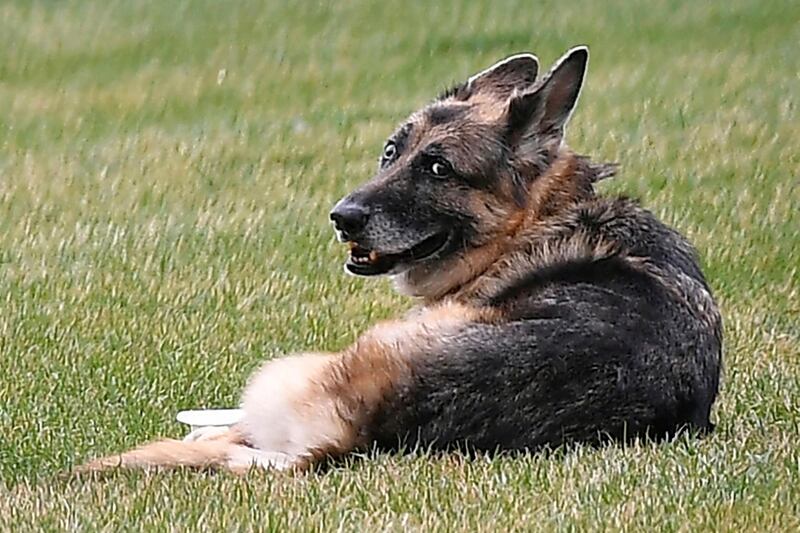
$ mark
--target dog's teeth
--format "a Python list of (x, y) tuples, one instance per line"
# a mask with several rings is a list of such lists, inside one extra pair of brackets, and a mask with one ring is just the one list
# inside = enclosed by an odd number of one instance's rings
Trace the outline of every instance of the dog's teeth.
[(372, 250), (368, 251), (359, 247), (354, 243), (350, 243), (350, 259), (352, 263), (364, 265), (372, 264), (377, 262), (380, 256), (376, 251)]

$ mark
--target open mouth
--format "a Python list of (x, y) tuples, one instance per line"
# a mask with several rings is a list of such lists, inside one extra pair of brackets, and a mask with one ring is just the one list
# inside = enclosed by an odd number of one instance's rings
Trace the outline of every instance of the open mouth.
[(356, 243), (350, 242), (350, 254), (345, 266), (348, 271), (354, 274), (362, 276), (371, 276), (389, 273), (393, 269), (399, 264), (419, 261), (432, 256), (445, 247), (450, 240), (450, 232), (442, 232), (429, 237), (407, 250), (399, 253), (385, 254), (361, 247)]

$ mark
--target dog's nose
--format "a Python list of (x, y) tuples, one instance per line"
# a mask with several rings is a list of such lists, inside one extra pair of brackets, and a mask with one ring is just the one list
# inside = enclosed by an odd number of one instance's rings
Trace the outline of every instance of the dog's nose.
[(340, 232), (344, 240), (351, 240), (355, 238), (359, 232), (361, 232), (365, 226), (369, 217), (368, 213), (365, 208), (357, 204), (350, 202), (341, 202), (331, 211), (330, 216), (335, 228)]

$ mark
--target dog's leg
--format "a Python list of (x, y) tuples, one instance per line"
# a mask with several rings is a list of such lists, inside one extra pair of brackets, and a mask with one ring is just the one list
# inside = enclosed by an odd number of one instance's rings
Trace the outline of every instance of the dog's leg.
[[(242, 435), (236, 428), (230, 428), (224, 432), (204, 440), (186, 441), (167, 439), (153, 442), (123, 453), (111, 455), (93, 460), (76, 468), (73, 473), (97, 472), (120, 467), (146, 469), (172, 469), (182, 467), (205, 469), (227, 468), (229, 463), (239, 449), (245, 445)], [(241, 461), (234, 461), (238, 466)]]
[(190, 442), (208, 440), (212, 440), (225, 434), (229, 430), (229, 426), (203, 426), (193, 430), (183, 438), (183, 442)]
[(104, 471), (119, 468), (150, 470), (168, 470), (178, 468), (187, 468), (217, 470), (227, 470), (236, 474), (243, 474), (254, 468), (274, 470), (300, 469), (307, 466), (308, 461), (301, 457), (294, 457), (284, 453), (259, 450), (251, 447), (244, 441), (238, 429), (234, 427), (212, 434), (199, 435), (197, 440), (192, 441), (168, 439), (153, 442), (124, 453), (104, 457), (93, 460), (75, 469), (72, 473), (79, 474)]
[(243, 474), (254, 468), (269, 470), (281, 470), (300, 469), (305, 465), (299, 459), (280, 452), (268, 452), (244, 446), (237, 446), (230, 451), (225, 468), (234, 473)]
[(332, 354), (304, 354), (275, 359), (267, 363), (253, 375), (243, 394), (241, 405), (245, 415), (238, 425), (252, 447), (263, 452), (283, 454), (290, 461), (296, 462), (298, 467), (303, 466), (312, 458), (337, 452), (347, 452), (356, 445), (354, 432), (355, 428), (343, 415), (342, 398), (331, 391), (341, 356)]
[(357, 342), (339, 354), (305, 354), (272, 360), (256, 372), (244, 392), (241, 406), (245, 415), (238, 425), (250, 445), (258, 450), (285, 454), (295, 469), (304, 468), (325, 457), (340, 456), (370, 443), (370, 423), (374, 414), (407, 383), (416, 360), (437, 352), (437, 346), (470, 322), (495, 320), (494, 311), (476, 309), (454, 304), (446, 304), (422, 312), (407, 320), (386, 322), (378, 325), (359, 338)]
[(450, 303), (422, 312), (407, 320), (380, 323), (339, 354), (306, 354), (272, 360), (253, 375), (242, 397), (243, 419), (229, 430), (218, 434), (204, 431), (187, 441), (167, 440), (153, 443), (122, 454), (94, 460), (77, 471), (94, 471), (117, 467), (146, 468), (192, 467), (226, 469), (240, 473), (252, 466), (283, 470), (303, 470), (323, 458), (343, 455), (369, 443), (371, 416), (407, 382), (415, 360), (436, 353), (438, 345), (470, 322), (493, 320), (493, 313)]

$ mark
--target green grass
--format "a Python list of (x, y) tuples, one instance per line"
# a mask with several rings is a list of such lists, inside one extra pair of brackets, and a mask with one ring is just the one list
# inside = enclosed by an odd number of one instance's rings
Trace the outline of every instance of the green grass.
[[(329, 3), (195, 0), (19, 1), (0, 5), (0, 529), (193, 529), (202, 521), (211, 529), (474, 530), (562, 529), (791, 530), (800, 527), (800, 56), (800, 4), (792, 0), (560, 2), (333, 2)], [(714, 415), (719, 430), (707, 439), (595, 449), (580, 448), (524, 457), (467, 460), (456, 455), (370, 455), (368, 460), (296, 477), (258, 472), (243, 479), (222, 475), (125, 473), (100, 481), (63, 480), (57, 475), (90, 455), (119, 450), (159, 435), (181, 435), (173, 416), (179, 408), (234, 405), (247, 376), (263, 359), (301, 350), (341, 348), (377, 319), (399, 313), (411, 304), (391, 292), (387, 282), (348, 278), (341, 273), (342, 253), (326, 220), (332, 202), (371, 174), (384, 137), (395, 123), (446, 86), (513, 52), (532, 50), (547, 64), (578, 42), (592, 46), (589, 80), (567, 138), (576, 150), (623, 163), (620, 176), (602, 188), (635, 196), (694, 240), (722, 306), (726, 329), (724, 383)]]

